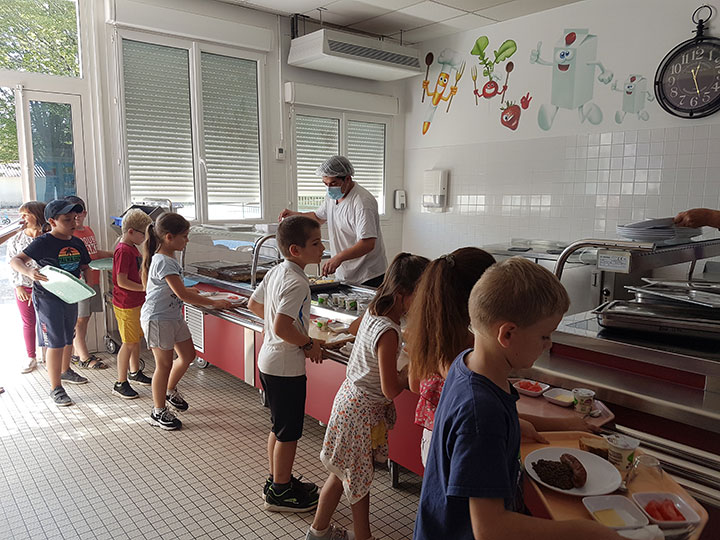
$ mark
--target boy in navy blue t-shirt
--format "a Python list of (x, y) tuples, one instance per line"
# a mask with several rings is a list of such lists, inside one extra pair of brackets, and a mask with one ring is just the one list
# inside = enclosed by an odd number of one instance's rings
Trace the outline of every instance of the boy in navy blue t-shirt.
[(569, 305), (568, 295), (556, 277), (541, 266), (521, 258), (511, 258), (489, 268), (474, 287), (469, 300), (469, 310), (474, 337), (474, 347), (460, 354), (450, 367), (437, 410), (415, 528), (414, 540), (513, 539), (517, 538), (550, 539), (616, 540), (620, 538), (614, 531), (590, 520), (557, 521), (535, 518), (519, 512), (524, 508), (521, 490), (520, 434), (539, 438), (531, 424), (519, 420), (516, 407), (517, 393), (507, 380), (511, 370), (529, 368), (541, 354), (551, 346), (551, 336)]
[(61, 406), (73, 405), (72, 401), (63, 388), (62, 383), (83, 384), (87, 382), (86, 378), (79, 375), (70, 368), (70, 360), (78, 309), (77, 304), (68, 304), (42, 286), (41, 282), (48, 279), (36, 269), (30, 268), (26, 265), (32, 258), (40, 267), (51, 266), (63, 269), (77, 277), (87, 268), (91, 259), (83, 242), (73, 236), (76, 224), (76, 215), (84, 210), (81, 205), (58, 199), (48, 203), (45, 208), (45, 217), (52, 227), (51, 231), (36, 238), (24, 251), (11, 259), (10, 263), (13, 269), (29, 277), (34, 280), (32, 299), (35, 307), (43, 344), (47, 347), (46, 362), (52, 390), (50, 395), (56, 405)]

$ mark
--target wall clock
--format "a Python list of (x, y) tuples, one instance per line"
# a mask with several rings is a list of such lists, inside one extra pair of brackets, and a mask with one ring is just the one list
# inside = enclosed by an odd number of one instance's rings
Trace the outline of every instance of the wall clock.
[[(685, 118), (701, 118), (712, 114), (720, 110), (720, 39), (704, 35), (704, 25), (714, 13), (711, 6), (704, 5), (695, 10), (691, 19), (697, 26), (695, 37), (681, 43), (671, 50), (661, 62), (655, 76), (655, 95), (662, 108), (673, 115)], [(699, 17), (704, 13), (708, 14), (706, 20)]]

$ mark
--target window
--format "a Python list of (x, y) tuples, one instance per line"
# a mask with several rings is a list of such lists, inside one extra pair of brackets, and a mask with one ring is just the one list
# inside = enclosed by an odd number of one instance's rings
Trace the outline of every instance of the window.
[(258, 100), (258, 73), (257, 60), (205, 51), (196, 44), (184, 44), (174, 39), (171, 45), (124, 39), (122, 43), (124, 90), (124, 111), (127, 175), (131, 200), (170, 199), (180, 213), (190, 220), (207, 221), (229, 221), (261, 218), (261, 178)]
[(10, 70), (23, 71), (72, 77), (80, 76), (77, 0), (1, 0), (0, 5), (0, 68)]
[(295, 139), (298, 211), (312, 211), (318, 208), (324, 199), (326, 191), (321, 181), (315, 174), (317, 167), (330, 156), (339, 154), (346, 155), (356, 169), (353, 179), (374, 195), (377, 200), (380, 214), (385, 214), (385, 177), (386, 123), (382, 121), (370, 121), (360, 120), (342, 115), (336, 117), (300, 114), (295, 115)]

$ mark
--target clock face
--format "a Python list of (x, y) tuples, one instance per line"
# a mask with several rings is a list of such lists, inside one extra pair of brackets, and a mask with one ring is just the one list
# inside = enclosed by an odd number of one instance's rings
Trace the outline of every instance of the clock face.
[(691, 40), (680, 45), (668, 54), (661, 64), (656, 75), (655, 85), (658, 101), (664, 109), (678, 116), (696, 118), (709, 115), (720, 109), (720, 40), (712, 38), (697, 40)]

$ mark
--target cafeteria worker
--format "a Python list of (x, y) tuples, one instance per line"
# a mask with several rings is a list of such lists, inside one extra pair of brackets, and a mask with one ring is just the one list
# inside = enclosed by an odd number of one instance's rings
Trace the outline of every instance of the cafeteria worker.
[(338, 280), (357, 285), (376, 287), (382, 283), (387, 263), (380, 225), (377, 201), (372, 194), (352, 179), (355, 173), (353, 166), (345, 156), (332, 156), (315, 170), (327, 188), (327, 193), (321, 206), (312, 212), (297, 212), (286, 209), (280, 214), (279, 219), (294, 215), (303, 215), (316, 220), (322, 224), (327, 222), (332, 257), (322, 265), (322, 275), (334, 274)]

